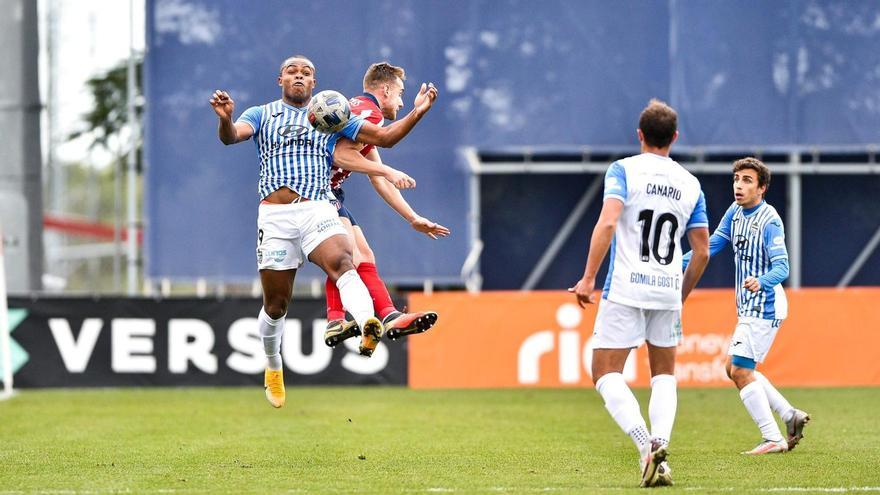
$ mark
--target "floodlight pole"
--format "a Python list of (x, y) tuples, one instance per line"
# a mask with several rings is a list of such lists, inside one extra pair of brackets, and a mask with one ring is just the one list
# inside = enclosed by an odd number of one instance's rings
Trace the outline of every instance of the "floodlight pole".
[(136, 66), (134, 40), (134, 0), (129, 0), (129, 45), (130, 50), (127, 67), (127, 116), (130, 132), (130, 140), (127, 161), (127, 214), (128, 218), (127, 227), (127, 294), (131, 296), (136, 295), (138, 266), (137, 211), (137, 182), (136, 159), (139, 130), (136, 112)]

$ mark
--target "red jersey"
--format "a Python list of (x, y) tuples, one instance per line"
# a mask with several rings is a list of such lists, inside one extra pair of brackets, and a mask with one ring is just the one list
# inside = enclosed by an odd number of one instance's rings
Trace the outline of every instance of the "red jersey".
[[(349, 102), (352, 115), (358, 115), (370, 122), (377, 125), (382, 126), (384, 122), (383, 116), (377, 100), (374, 96), (368, 93), (364, 93), (363, 95), (352, 98)], [(331, 172), (331, 189), (336, 189), (340, 188), (345, 179), (349, 177), (352, 172), (333, 166)], [(361, 155), (365, 156), (375, 147), (372, 145), (366, 145), (361, 151)]]

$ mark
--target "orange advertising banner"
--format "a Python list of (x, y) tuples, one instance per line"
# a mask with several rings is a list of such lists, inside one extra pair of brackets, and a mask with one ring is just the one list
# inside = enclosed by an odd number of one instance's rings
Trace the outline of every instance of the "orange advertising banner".
[[(411, 294), (409, 303), (412, 310), (435, 310), (441, 315), (438, 323), (430, 332), (409, 339), (409, 384), (414, 388), (565, 387), (591, 387), (591, 337), (597, 306), (580, 309), (571, 293), (555, 292), (507, 292)], [(758, 368), (779, 386), (839, 386), (880, 385), (880, 288), (854, 288), (850, 289), (804, 289), (787, 291), (790, 317), (783, 323), (767, 358)], [(680, 386), (691, 387), (731, 386), (724, 369), (729, 339), (737, 320), (733, 291), (729, 289), (696, 290), (684, 306), (682, 317), (684, 338), (678, 349), (676, 373)], [(647, 387), (650, 379), (646, 350), (644, 345), (631, 354), (623, 374), (633, 386)]]

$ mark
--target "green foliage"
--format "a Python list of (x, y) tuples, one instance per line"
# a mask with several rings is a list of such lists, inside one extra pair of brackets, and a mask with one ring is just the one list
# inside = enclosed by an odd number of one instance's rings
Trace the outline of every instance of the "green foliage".
[[(85, 136), (92, 140), (90, 147), (101, 147), (115, 154), (122, 155), (128, 152), (126, 143), (118, 142), (122, 131), (128, 127), (127, 101), (127, 61), (123, 60), (105, 73), (90, 78), (86, 83), (93, 97), (94, 107), (83, 116), (85, 123), (85, 128), (72, 133), (67, 138), (74, 139)], [(135, 108), (137, 119), (141, 121), (143, 109), (142, 98), (142, 77), (143, 61), (139, 59), (136, 63), (136, 84), (137, 94), (135, 100)], [(117, 142), (118, 149), (113, 149), (111, 144)]]
[[(607, 414), (598, 395), (591, 389), (415, 391), (402, 388), (373, 387), (289, 388), (287, 406), (276, 411), (267, 404), (260, 385), (245, 388), (151, 389), (24, 391), (11, 400), (0, 402), (0, 493), (176, 493), (199, 494), (326, 493), (640, 493), (636, 449)], [(732, 388), (679, 390), (679, 412), (672, 441), (670, 463), (677, 486), (662, 492), (701, 493), (754, 493), (830, 491), (880, 491), (880, 431), (875, 427), (880, 398), (877, 389), (784, 389), (790, 401), (814, 415), (801, 445), (791, 453), (753, 458), (738, 453), (754, 446), (761, 437)], [(644, 411), (650, 391), (637, 390)]]

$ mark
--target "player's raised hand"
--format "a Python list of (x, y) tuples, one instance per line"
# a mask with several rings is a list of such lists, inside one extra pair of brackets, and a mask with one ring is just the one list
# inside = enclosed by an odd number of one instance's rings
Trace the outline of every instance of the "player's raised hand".
[(384, 177), (398, 189), (408, 189), (416, 187), (416, 181), (405, 173), (388, 166), (389, 170)]
[(414, 108), (420, 113), (425, 113), (431, 108), (438, 95), (437, 88), (431, 83), (423, 83), (420, 88), (420, 90), (414, 101)]
[(578, 304), (582, 308), (586, 308), (586, 304), (594, 304), (598, 301), (594, 292), (593, 292), (595, 281), (590, 279), (582, 278), (575, 286), (568, 289), (568, 292), (575, 293)]
[(438, 237), (445, 237), (449, 235), (451, 230), (426, 218), (418, 216), (411, 222), (411, 226), (417, 231), (425, 234), (433, 239), (438, 239)]
[(234, 102), (227, 92), (219, 90), (216, 90), (209, 101), (218, 117), (225, 119), (231, 119), (234, 111)]
[(756, 292), (761, 289), (761, 283), (757, 278), (750, 276), (745, 279), (743, 283), (743, 287), (748, 290), (752, 292)]

